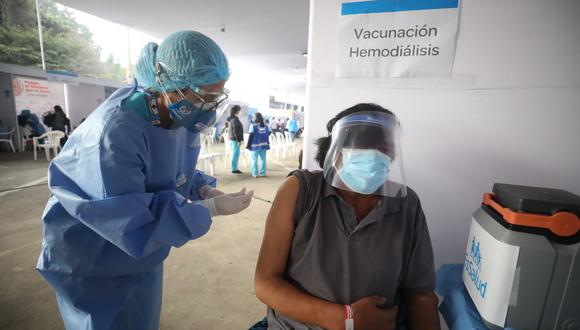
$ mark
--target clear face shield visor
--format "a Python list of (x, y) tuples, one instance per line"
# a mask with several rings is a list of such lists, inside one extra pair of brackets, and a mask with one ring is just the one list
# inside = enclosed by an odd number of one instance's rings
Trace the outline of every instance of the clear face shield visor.
[[(221, 117), (227, 108), (230, 101), (229, 96), (229, 90), (224, 88), (217, 92), (208, 92), (202, 89), (194, 90), (190, 89), (191, 92), (197, 100), (197, 102), (193, 102), (193, 106), (200, 110), (204, 114), (207, 119), (203, 124), (208, 128), (212, 127)], [(182, 98), (186, 96), (180, 94)], [(207, 116), (208, 113), (212, 115)]]
[(406, 196), (406, 186), (403, 169), (403, 162), (400, 142), (401, 130), (397, 117), (391, 114), (373, 111), (353, 113), (341, 119), (334, 125), (331, 135), (331, 143), (324, 162), (323, 171), (326, 182), (335, 187), (341, 189), (367, 195), (377, 195), (400, 198)]
[[(229, 91), (225, 88), (220, 91), (214, 92), (209, 92), (199, 88), (192, 89), (190, 88), (183, 89), (175, 88), (175, 92), (179, 95), (180, 99), (176, 102), (172, 102), (166, 88), (166, 83), (173, 83), (177, 87), (177, 82), (169, 81), (163, 71), (171, 72), (173, 71), (162, 63), (157, 63), (157, 81), (161, 89), (161, 93), (168, 107), (169, 113), (175, 127), (184, 127), (195, 132), (200, 132), (213, 126), (222, 115), (226, 109), (229, 102)], [(193, 97), (189, 98), (184, 93), (191, 93)]]

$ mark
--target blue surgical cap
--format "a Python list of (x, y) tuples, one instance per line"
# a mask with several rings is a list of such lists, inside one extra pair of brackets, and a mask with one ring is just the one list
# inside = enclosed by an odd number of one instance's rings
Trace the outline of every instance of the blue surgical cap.
[(194, 90), (201, 86), (214, 84), (222, 80), (227, 80), (229, 76), (229, 66), (225, 55), (217, 44), (210, 38), (196, 31), (182, 31), (171, 34), (159, 45), (149, 42), (142, 50), (136, 65), (135, 76), (140, 86), (153, 89), (161, 92), (161, 87), (156, 80), (156, 66), (160, 63), (163, 70), (163, 79), (165, 90), (172, 91), (179, 89), (190, 88)]

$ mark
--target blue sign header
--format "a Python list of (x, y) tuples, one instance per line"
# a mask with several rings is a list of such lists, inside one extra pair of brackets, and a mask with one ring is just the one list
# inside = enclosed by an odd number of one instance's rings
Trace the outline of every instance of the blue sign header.
[(372, 0), (374, 1), (351, 2), (342, 3), (341, 12), (341, 16), (349, 15), (379, 13), (394, 12), (411, 11), (437, 9), (458, 8), (459, 4), (459, 0)]

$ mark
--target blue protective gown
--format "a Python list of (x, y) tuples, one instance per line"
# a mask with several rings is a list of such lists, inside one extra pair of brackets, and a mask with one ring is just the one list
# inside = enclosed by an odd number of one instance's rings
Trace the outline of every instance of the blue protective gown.
[[(197, 191), (205, 184), (215, 185), (215, 180), (194, 169), (200, 149), (199, 136), (183, 128), (172, 130), (155, 127), (140, 114), (147, 111), (135, 111), (124, 106), (123, 100), (140, 92), (133, 88), (121, 88), (90, 115), (82, 125), (74, 131), (62, 151), (49, 165), (49, 185), (51, 193), (43, 215), (44, 237), (37, 269), (55, 290), (66, 329), (158, 329), (162, 298), (163, 260), (167, 257), (172, 246), (178, 247), (205, 234), (209, 229), (211, 220), (208, 210), (200, 204), (187, 202), (200, 199)], [(143, 95), (142, 109), (148, 108)]]

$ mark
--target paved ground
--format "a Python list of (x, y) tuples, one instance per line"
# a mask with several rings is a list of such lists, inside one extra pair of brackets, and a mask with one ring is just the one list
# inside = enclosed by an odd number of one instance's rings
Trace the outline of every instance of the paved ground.
[[(174, 249), (165, 263), (164, 299), (160, 329), (245, 329), (265, 315), (265, 306), (258, 301), (253, 290), (253, 273), (263, 232), (264, 223), (270, 204), (254, 199), (250, 207), (239, 215), (215, 218), (210, 232), (200, 239), (190, 242), (179, 249)], [(5, 151), (0, 152), (0, 329), (62, 329), (63, 325), (58, 312), (54, 293), (35, 271), (35, 266), (40, 250), (42, 235), (41, 217), (49, 192), (44, 182), (48, 163), (42, 156), (34, 162), (31, 152), (13, 154)], [(257, 196), (272, 200), (280, 184), (289, 171), (297, 167), (297, 155), (276, 161), (272, 154), (268, 156), (268, 177), (253, 179), (249, 173), (248, 167), (240, 160), (242, 175), (234, 175), (223, 169), (223, 163), (218, 160), (217, 173), (219, 188), (229, 192), (246, 187), (254, 190)], [(17, 190), (5, 191), (23, 185), (39, 185), (34, 187)], [(216, 145), (216, 151), (222, 151), (223, 145)]]

